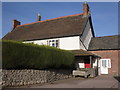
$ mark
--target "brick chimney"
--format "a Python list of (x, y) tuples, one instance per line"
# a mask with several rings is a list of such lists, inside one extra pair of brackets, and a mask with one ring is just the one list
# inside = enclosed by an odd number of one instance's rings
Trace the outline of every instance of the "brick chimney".
[(89, 8), (89, 6), (86, 1), (83, 5), (83, 16), (85, 17), (89, 15), (90, 13)]
[(38, 21), (41, 21), (41, 17), (39, 12), (38, 15)]
[(12, 28), (15, 29), (19, 24), (20, 26), (21, 22), (17, 20), (12, 20)]

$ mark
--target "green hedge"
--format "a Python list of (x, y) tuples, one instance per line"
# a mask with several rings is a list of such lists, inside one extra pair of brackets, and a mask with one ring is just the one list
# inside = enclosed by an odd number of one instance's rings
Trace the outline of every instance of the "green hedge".
[(72, 68), (73, 66), (74, 60), (74, 56), (70, 51), (58, 49), (58, 48), (42, 45), (38, 45), (30, 43), (25, 43), (13, 41), (8, 41), (4, 40), (6, 41), (2, 41), (2, 68), (5, 69), (40, 69), (57, 68)]

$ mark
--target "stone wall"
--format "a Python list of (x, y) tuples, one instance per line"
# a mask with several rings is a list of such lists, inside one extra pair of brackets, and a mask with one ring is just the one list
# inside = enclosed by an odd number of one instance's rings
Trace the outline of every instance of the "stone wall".
[(72, 74), (71, 76), (72, 71), (70, 70), (31, 70), (33, 69), (27, 70), (27, 69), (25, 70), (2, 70), (3, 74), (2, 81), (2, 85), (5, 86), (20, 86), (24, 85), (39, 84), (53, 82), (57, 80), (67, 79), (68, 78), (72, 77)]

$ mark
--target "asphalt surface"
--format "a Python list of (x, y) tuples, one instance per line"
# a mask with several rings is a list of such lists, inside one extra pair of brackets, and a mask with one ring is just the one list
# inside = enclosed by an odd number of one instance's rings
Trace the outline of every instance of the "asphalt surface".
[(100, 76), (95, 78), (83, 79), (79, 78), (67, 80), (62, 82), (61, 80), (61, 82), (57, 82), (50, 84), (39, 86), (32, 86), (32, 88), (118, 88), (118, 81), (111, 76)]
[[(77, 78), (73, 78), (64, 80), (60, 80), (52, 83), (49, 83), (41, 85), (37, 84), (37, 85), (26, 86), (18, 87), (14, 87), (14, 90), (22, 90), (18, 88), (27, 88), (25, 89), (29, 88), (29, 90), (31, 89), (40, 88), (50, 88), (48, 89), (53, 88), (118, 88), (119, 85), (117, 84), (119, 83), (118, 80), (117, 81), (114, 77), (106, 75), (103, 75), (99, 76), (95, 78), (90, 78), (86, 79), (78, 77)], [(6, 90), (13, 90), (9, 88), (5, 88), (7, 89), (3, 89)]]

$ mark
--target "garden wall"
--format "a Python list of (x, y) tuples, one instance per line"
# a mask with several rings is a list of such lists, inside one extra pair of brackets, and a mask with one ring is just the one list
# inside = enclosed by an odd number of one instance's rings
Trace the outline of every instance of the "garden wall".
[(72, 77), (71, 72), (71, 70), (38, 70), (28, 69), (30, 70), (24, 69), (26, 70), (2, 70), (3, 74), (2, 81), (3, 79), (2, 83), (3, 87), (10, 86), (19, 86), (26, 85), (39, 84), (53, 82), (59, 80), (66, 79)]

